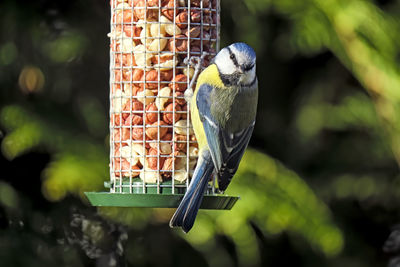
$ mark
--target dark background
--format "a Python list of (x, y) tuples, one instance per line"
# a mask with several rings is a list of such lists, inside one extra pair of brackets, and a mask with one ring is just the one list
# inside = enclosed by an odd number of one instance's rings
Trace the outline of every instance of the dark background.
[(2, 0), (0, 5), (0, 261), (2, 266), (113, 266), (112, 261), (119, 266), (327, 266), (400, 266), (397, 256), (400, 191), (400, 75), (399, 71), (400, 55), (400, 2), (393, 0), (370, 1), (310, 0), (221, 0), (222, 46), (241, 40), (253, 46), (257, 53), (257, 69), (260, 87), (259, 107), (256, 128), (248, 151), (234, 180), (227, 193), (242, 197), (232, 211), (201, 211), (191, 232), (187, 235), (168, 227), (168, 221), (173, 211), (157, 209), (102, 208), (98, 210), (89, 206), (82, 192), (103, 190), (103, 181), (108, 179), (108, 87), (109, 41), (107, 37), (110, 16), (109, 3), (95, 0), (42, 1)]

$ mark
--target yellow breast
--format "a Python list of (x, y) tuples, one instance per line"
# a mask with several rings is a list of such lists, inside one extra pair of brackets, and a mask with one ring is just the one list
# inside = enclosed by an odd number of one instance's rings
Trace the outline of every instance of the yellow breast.
[(196, 91), (201, 84), (206, 83), (211, 85), (217, 87), (223, 88), (225, 86), (220, 78), (218, 69), (216, 65), (215, 64), (211, 64), (213, 65), (208, 66), (200, 75), (197, 82)]
[(197, 81), (197, 85), (191, 102), (191, 115), (192, 123), (197, 140), (199, 144), (200, 149), (207, 147), (207, 141), (202, 122), (201, 122), (199, 114), (196, 103), (197, 99), (198, 88), (203, 84), (208, 84), (214, 87), (219, 87), (223, 89), (224, 85), (219, 76), (218, 68), (214, 63), (205, 69), (200, 75)]

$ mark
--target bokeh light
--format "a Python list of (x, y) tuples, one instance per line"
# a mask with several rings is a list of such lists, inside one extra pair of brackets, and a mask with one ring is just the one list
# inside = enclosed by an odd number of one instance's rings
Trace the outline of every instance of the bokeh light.
[(25, 93), (37, 93), (41, 91), (42, 90), (45, 83), (45, 77), (43, 73), (38, 67), (30, 66), (25, 66), (21, 71), (18, 82), (21, 90)]

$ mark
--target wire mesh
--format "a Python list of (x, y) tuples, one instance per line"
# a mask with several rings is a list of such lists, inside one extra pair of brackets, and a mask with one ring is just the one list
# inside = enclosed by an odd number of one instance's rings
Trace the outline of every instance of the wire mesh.
[[(192, 57), (204, 57), (203, 65), (196, 66), (202, 69), (206, 67), (219, 49), (219, 0), (111, 0), (110, 43), (110, 161), (111, 193), (141, 193), (156, 192), (183, 193), (188, 186), (198, 159), (198, 145), (190, 121), (190, 111), (184, 97), (184, 93), (194, 79), (195, 67), (188, 63)], [(211, 181), (207, 193), (215, 192), (215, 181)]]

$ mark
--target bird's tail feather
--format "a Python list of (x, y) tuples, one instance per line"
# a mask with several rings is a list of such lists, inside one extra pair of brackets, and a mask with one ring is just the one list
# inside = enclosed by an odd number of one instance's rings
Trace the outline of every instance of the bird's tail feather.
[(197, 166), (193, 175), (193, 178), (181, 202), (169, 223), (170, 227), (181, 227), (186, 234), (191, 229), (193, 225), (199, 208), (202, 201), (207, 184), (212, 173), (214, 169), (214, 166), (209, 151), (205, 150), (199, 158)]

